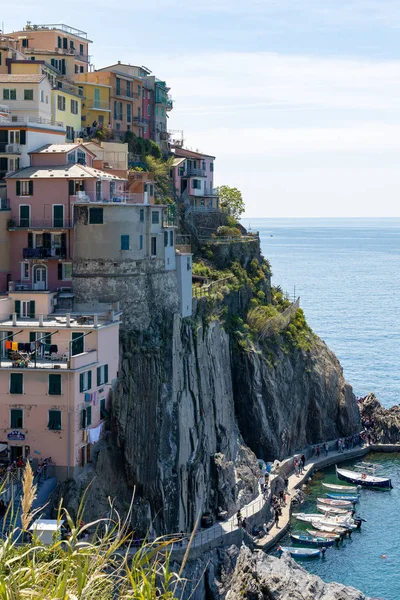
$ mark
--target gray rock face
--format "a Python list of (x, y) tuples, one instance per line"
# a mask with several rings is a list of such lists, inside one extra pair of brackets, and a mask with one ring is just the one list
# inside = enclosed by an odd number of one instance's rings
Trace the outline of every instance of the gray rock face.
[(351, 386), (346, 383), (339, 361), (322, 340), (315, 336), (313, 344), (309, 351), (296, 349), (286, 354), (282, 349), (276, 348), (269, 352), (268, 361), (264, 352), (247, 352), (234, 356), (234, 389), (236, 412), (240, 430), (246, 443), (258, 456), (268, 460), (287, 456), (311, 443), (319, 443), (359, 431), (360, 423), (359, 412)]
[(225, 589), (229, 589), (225, 596), (225, 600), (369, 600), (364, 594), (354, 588), (335, 583), (325, 583), (318, 577), (310, 574), (296, 563), (289, 555), (283, 555), (280, 559), (267, 555), (260, 551), (253, 553), (246, 547), (242, 547), (238, 558), (233, 576), (230, 582), (225, 582)]
[(398, 405), (394, 406), (389, 409), (385, 409), (380, 403), (374, 394), (370, 393), (360, 404), (361, 416), (365, 419), (374, 419), (374, 425), (371, 431), (379, 443), (393, 444), (400, 443), (400, 409)]

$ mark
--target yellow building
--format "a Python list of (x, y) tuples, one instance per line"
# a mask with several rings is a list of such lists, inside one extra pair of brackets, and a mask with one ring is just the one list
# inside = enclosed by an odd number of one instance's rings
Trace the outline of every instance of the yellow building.
[(82, 106), (85, 101), (78, 87), (63, 81), (58, 81), (58, 87), (52, 90), (52, 113), (55, 120), (63, 122), (66, 129), (66, 137), (68, 141), (73, 141), (79, 134), (82, 128)]
[(105, 84), (88, 81), (88, 74), (83, 74), (75, 77), (75, 83), (79, 88), (81, 94), (85, 97), (82, 108), (82, 129), (91, 127), (95, 121), (98, 127), (107, 127), (110, 123), (110, 100), (111, 86)]

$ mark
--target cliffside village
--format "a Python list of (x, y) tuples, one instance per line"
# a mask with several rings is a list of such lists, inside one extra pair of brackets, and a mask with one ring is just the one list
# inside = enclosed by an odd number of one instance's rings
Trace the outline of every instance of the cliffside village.
[[(138, 167), (139, 156), (132, 156), (123, 140), (125, 132), (157, 143), (165, 155), (173, 155), (172, 176), (178, 201), (189, 211), (218, 211), (218, 197), (214, 190), (214, 157), (183, 148), (183, 142), (167, 129), (168, 114), (174, 106), (166, 82), (155, 77), (149, 69), (120, 62), (92, 71), (88, 34), (65, 24), (28, 25), (21, 30), (0, 36), (0, 466), (30, 458), (36, 465), (50, 456), (60, 480), (74, 476), (90, 459), (93, 445), (99, 440), (108, 413), (110, 388), (118, 373), (119, 353), (119, 330), (124, 318), (119, 301), (127, 296), (140, 313), (140, 283), (154, 276), (161, 296), (173, 298), (172, 307), (182, 318), (192, 315), (192, 257), (189, 246), (177, 244), (174, 205), (155, 204), (155, 183), (150, 172)], [(97, 131), (107, 130), (107, 141), (98, 141)]]

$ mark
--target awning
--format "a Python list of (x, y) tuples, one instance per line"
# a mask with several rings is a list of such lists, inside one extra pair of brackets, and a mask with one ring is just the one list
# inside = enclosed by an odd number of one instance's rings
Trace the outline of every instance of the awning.
[(0, 453), (1, 453), (7, 450), (8, 446), (8, 445), (9, 444), (0, 442)]

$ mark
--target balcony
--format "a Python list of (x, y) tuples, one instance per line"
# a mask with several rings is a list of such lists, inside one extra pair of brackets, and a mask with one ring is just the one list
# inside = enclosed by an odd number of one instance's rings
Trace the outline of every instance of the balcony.
[(167, 111), (171, 111), (173, 108), (173, 100), (172, 98), (168, 98), (167, 100), (167, 104), (166, 109)]
[(5, 116), (10, 115), (11, 113), (9, 106), (4, 105), (0, 105), (0, 114), (4, 115)]
[(137, 100), (140, 98), (140, 94), (136, 92), (130, 91), (129, 96), (128, 94), (125, 85), (124, 88), (118, 88), (114, 86), (111, 91), (112, 96), (127, 100)]
[(23, 259), (49, 259), (53, 258), (62, 259), (67, 259), (67, 252), (66, 248), (46, 248), (41, 247), (37, 248), (23, 248)]
[(98, 204), (141, 204), (146, 203), (145, 200), (147, 197), (147, 193), (127, 193), (122, 191), (121, 193), (116, 192), (109, 198), (103, 198), (99, 196), (92, 192), (85, 193), (85, 192), (75, 196), (71, 196), (71, 201), (80, 204), (91, 204), (89, 203)]
[(97, 102), (92, 100), (89, 100), (86, 102), (87, 110), (91, 110), (102, 111), (111, 112), (110, 106), (108, 102), (105, 102), (101, 101)]
[(65, 229), (69, 229), (73, 228), (73, 220), (65, 218), (63, 219), (54, 219), (50, 218), (44, 219), (14, 219), (10, 218), (8, 222), (7, 226), (9, 230), (22, 229), (37, 229), (41, 230), (56, 229), (60, 230)]
[(0, 117), (0, 125), (5, 125), (22, 124), (27, 125), (32, 124), (49, 125), (63, 129), (64, 129), (64, 123), (62, 122), (36, 116), (24, 115), (12, 115), (5, 117)]
[(182, 176), (187, 177), (193, 177), (191, 176), (198, 177), (207, 177), (206, 171), (204, 170), (191, 167), (187, 167), (184, 175)]
[(134, 118), (133, 116), (133, 122), (136, 126), (140, 126), (142, 127), (146, 125), (146, 119), (143, 119), (145, 118), (139, 116), (135, 116)]
[(28, 26), (24, 27), (23, 31), (30, 31), (33, 29), (34, 31), (49, 30), (58, 30), (74, 36), (82, 38), (88, 41), (87, 34), (86, 32), (64, 24), (35, 24), (34, 29), (33, 26)]

